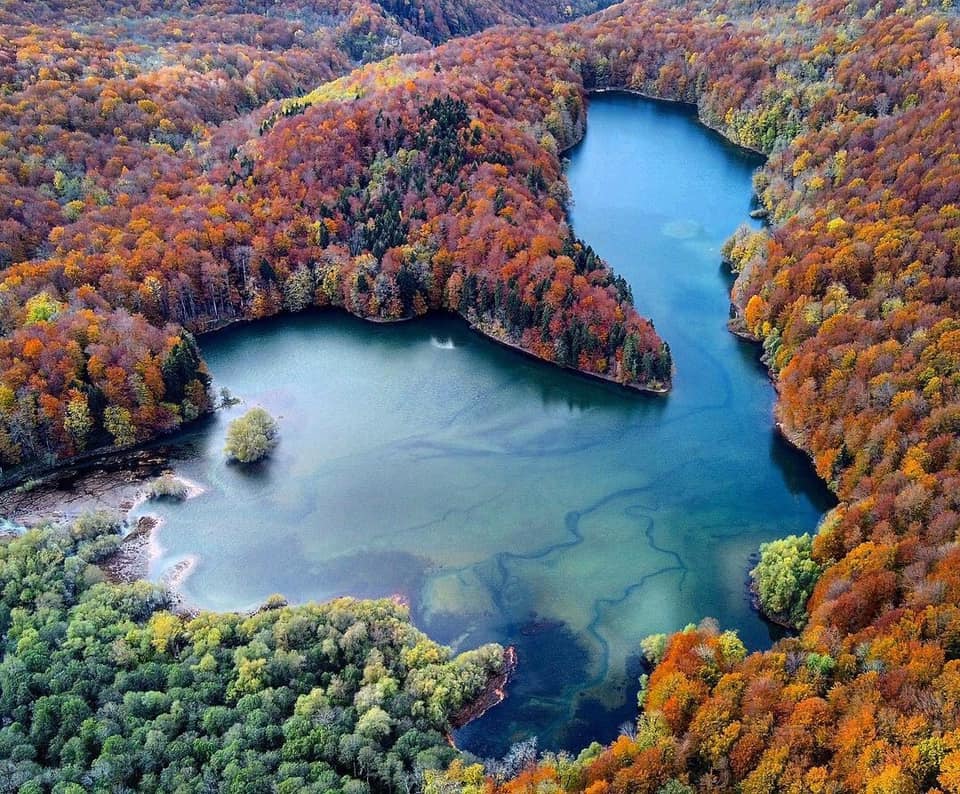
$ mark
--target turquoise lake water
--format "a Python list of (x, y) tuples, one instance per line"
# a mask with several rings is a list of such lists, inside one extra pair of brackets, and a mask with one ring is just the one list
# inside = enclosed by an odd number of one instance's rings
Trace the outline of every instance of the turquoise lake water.
[[(673, 392), (666, 397), (638, 394), (576, 376), (496, 346), (451, 316), (384, 327), (330, 312), (266, 321), (202, 338), (202, 348), (218, 386), (226, 386), (247, 404), (223, 411), (180, 439), (185, 455), (177, 470), (207, 490), (184, 504), (146, 506), (164, 518), (154, 575), (190, 556), (197, 564), (182, 588), (190, 600), (206, 608), (242, 610), (278, 591), (294, 602), (338, 596), (406, 596), (418, 627), (460, 650), (488, 641), (517, 645), (521, 666), (506, 701), (457, 734), (458, 744), (481, 755), (501, 754), (515, 741), (537, 735), (542, 747), (573, 749), (615, 736), (621, 722), (634, 719), (639, 640), (648, 633), (676, 630), (707, 615), (738, 631), (752, 649), (770, 644), (770, 628), (750, 609), (744, 585), (752, 554), (763, 540), (813, 530), (831, 499), (804, 459), (774, 433), (771, 388), (754, 347), (726, 332), (730, 278), (720, 264), (720, 245), (748, 215), (755, 158), (726, 144), (683, 109), (620, 94), (592, 98), (587, 137), (569, 156), (574, 229), (631, 282), (637, 306), (671, 345), (677, 369)], [(281, 442), (271, 459), (250, 469), (225, 464), (222, 450), (226, 424), (252, 405), (262, 405), (280, 420)]]

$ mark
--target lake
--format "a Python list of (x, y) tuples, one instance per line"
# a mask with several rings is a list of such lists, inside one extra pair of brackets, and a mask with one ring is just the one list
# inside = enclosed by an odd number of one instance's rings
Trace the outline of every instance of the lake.
[[(750, 608), (744, 585), (752, 554), (763, 540), (813, 530), (831, 500), (806, 460), (777, 437), (772, 418), (774, 391), (757, 359), (758, 349), (727, 332), (729, 276), (720, 265), (720, 245), (750, 211), (752, 171), (760, 162), (699, 125), (689, 110), (624, 95), (602, 95), (591, 99), (588, 135), (569, 157), (573, 228), (630, 281), (638, 308), (670, 344), (678, 370), (669, 396), (645, 395), (579, 377), (494, 345), (449, 316), (385, 327), (334, 313), (316, 313), (247, 325), (202, 338), (202, 348), (218, 386), (226, 386), (247, 404), (224, 410), (179, 438), (187, 453), (177, 470), (207, 490), (187, 503), (146, 506), (164, 518), (154, 576), (187, 557), (197, 561), (182, 590), (197, 605), (221, 610), (251, 608), (276, 591), (297, 602), (347, 594), (366, 597), (404, 595), (418, 627), (459, 650), (492, 640), (517, 646), (521, 665), (506, 701), (456, 735), (460, 746), (484, 756), (503, 754), (512, 742), (536, 735), (542, 748), (573, 748), (614, 738), (621, 723), (635, 719), (639, 640), (648, 633), (677, 630), (708, 615), (737, 630), (751, 649), (770, 644), (770, 629)], [(281, 442), (272, 458), (249, 469), (225, 464), (222, 450), (226, 424), (255, 403), (280, 418)]]

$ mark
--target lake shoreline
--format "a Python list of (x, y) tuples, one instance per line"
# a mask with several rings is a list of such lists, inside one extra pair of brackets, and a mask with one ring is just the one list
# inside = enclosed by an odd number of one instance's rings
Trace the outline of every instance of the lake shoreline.
[(155, 516), (143, 516), (137, 522), (122, 538), (119, 547), (115, 553), (97, 564), (104, 572), (108, 581), (117, 584), (130, 584), (137, 581), (148, 579), (149, 564), (152, 558), (150, 547), (154, 542), (153, 533), (161, 523)]
[[(704, 120), (701, 115), (698, 103), (679, 99), (675, 99), (646, 93), (636, 89), (629, 88), (607, 87), (584, 89), (588, 98), (593, 95), (620, 94), (638, 97), (647, 101), (663, 103), (682, 107), (690, 110), (695, 116), (697, 123), (719, 136), (727, 144), (766, 160), (769, 155), (760, 149), (732, 140), (722, 128), (713, 125)], [(585, 132), (579, 135), (577, 140), (568, 146), (560, 150), (561, 155), (580, 144)]]
[[(140, 516), (134, 528), (122, 537), (119, 549), (97, 565), (104, 573), (106, 580), (114, 584), (132, 584), (138, 581), (149, 581), (149, 565), (156, 559), (159, 549), (156, 534), (163, 524), (162, 519), (150, 515)], [(504, 648), (502, 671), (491, 676), (481, 692), (452, 716), (447, 741), (454, 747), (453, 732), (465, 727), (481, 717), (508, 697), (508, 687), (516, 672), (519, 662), (516, 648), (512, 645)], [(156, 583), (164, 592), (169, 600), (171, 612), (187, 620), (197, 617), (204, 610), (189, 601), (183, 593), (182, 586), (198, 564), (199, 558), (195, 555), (190, 555), (171, 566)], [(218, 613), (231, 613), (249, 617), (277, 607), (268, 599), (257, 607), (245, 610), (217, 610)], [(409, 599), (403, 594), (394, 594), (387, 599), (401, 608), (410, 609)], [(280, 606), (285, 606), (289, 603), (284, 598)], [(332, 601), (338, 597), (325, 600)]]
[(4, 504), (4, 498), (11, 498), (17, 492), (23, 494), (59, 483), (73, 476), (79, 478), (94, 469), (120, 470), (125, 469), (133, 470), (147, 461), (151, 449), (156, 448), (185, 428), (208, 417), (213, 413), (214, 408), (192, 422), (148, 441), (140, 442), (119, 447), (101, 446), (50, 464), (31, 464), (10, 474), (0, 477), (0, 509)]
[[(504, 648), (503, 659), (503, 670), (490, 679), (484, 689), (473, 701), (462, 708), (451, 718), (450, 723), (452, 731), (461, 729), (483, 716), (491, 709), (503, 702), (508, 696), (508, 687), (517, 670), (519, 662), (516, 648), (511, 645)], [(448, 739), (453, 747), (453, 738), (451, 734)]]
[(137, 450), (126, 450), (113, 454), (108, 451), (90, 459), (58, 467), (52, 470), (30, 487), (12, 487), (0, 492), (0, 510), (5, 518), (20, 526), (31, 527), (48, 521), (57, 524), (64, 524), (87, 512), (102, 510), (118, 513), (125, 517), (148, 498), (148, 483), (170, 468), (171, 458), (167, 453), (148, 447)]
[(553, 362), (548, 361), (527, 350), (519, 345), (492, 335), (473, 323), (467, 322), (470, 330), (504, 348), (551, 366), (557, 367), (567, 373), (593, 381), (609, 384), (631, 392), (637, 392), (656, 395), (665, 395), (670, 393), (671, 383), (660, 387), (645, 385), (637, 383), (625, 383), (600, 373), (591, 372)]
[[(121, 447), (101, 446), (50, 464), (31, 463), (6, 475), (0, 474), (0, 515), (11, 517), (3, 511), (5, 500), (17, 500), (13, 495), (24, 485), (30, 484), (30, 490), (55, 487), (72, 476), (81, 477), (92, 470), (135, 468), (137, 461), (145, 457), (151, 449), (160, 448), (173, 437), (190, 429), (207, 420), (224, 406), (217, 404), (193, 420), (182, 423), (179, 427), (146, 440)], [(661, 386), (621, 382), (611, 377), (548, 360), (517, 344), (495, 336), (457, 312), (442, 309), (428, 312), (423, 315), (413, 315), (394, 318), (369, 317), (353, 313), (341, 307), (323, 306), (312, 306), (302, 312), (283, 312), (264, 318), (239, 318), (197, 332), (198, 339), (214, 334), (265, 321), (279, 320), (312, 311), (320, 314), (333, 313), (343, 314), (374, 325), (389, 325), (413, 322), (425, 318), (447, 316), (456, 318), (477, 334), (487, 340), (549, 366), (593, 380), (608, 383), (633, 392), (663, 395), (670, 392), (672, 380)]]
[(791, 635), (795, 636), (799, 634), (799, 629), (785, 617), (767, 611), (762, 604), (756, 583), (751, 578), (748, 588), (751, 606), (764, 620), (785, 630)]

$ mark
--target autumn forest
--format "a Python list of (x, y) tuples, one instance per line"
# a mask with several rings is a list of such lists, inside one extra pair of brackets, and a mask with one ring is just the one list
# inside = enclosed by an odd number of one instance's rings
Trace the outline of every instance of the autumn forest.
[(291, 606), (279, 600), (255, 615), (179, 614), (158, 587), (105, 582), (97, 564), (116, 550), (120, 527), (103, 516), (36, 528), (0, 545), (0, 770), (22, 791), (132, 790), (530, 792), (960, 792), (960, 19), (952, 2), (692, 0), (557, 3), (552, 0), (142, 0), (11, 0), (0, 7), (0, 479), (5, 488), (94, 453), (134, 448), (190, 424), (218, 406), (201, 350), (203, 334), (242, 322), (313, 309), (336, 309), (379, 322), (452, 312), (481, 334), (547, 362), (638, 391), (668, 393), (676, 375), (669, 343), (641, 313), (643, 284), (630, 286), (572, 229), (564, 157), (585, 135), (590, 93), (613, 88), (694, 106), (701, 123), (766, 159), (753, 175), (759, 224), (732, 229), (722, 255), (733, 274), (730, 331), (755, 342), (777, 390), (776, 421), (783, 436), (806, 455), (838, 501), (812, 536), (766, 543), (752, 577), (761, 609), (792, 630), (767, 650), (748, 654), (736, 634), (708, 620), (668, 636), (635, 639), (646, 658), (637, 722), (612, 744), (588, 746), (580, 755), (524, 752), (485, 767), (446, 744), (450, 726), (506, 664), (497, 645), (454, 656), (413, 629), (402, 606), (384, 601)]

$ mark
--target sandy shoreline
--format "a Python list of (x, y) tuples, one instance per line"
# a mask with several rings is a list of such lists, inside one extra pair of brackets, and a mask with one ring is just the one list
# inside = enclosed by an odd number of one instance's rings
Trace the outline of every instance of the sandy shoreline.
[(201, 610), (196, 606), (188, 601), (184, 595), (182, 589), (183, 584), (196, 567), (198, 560), (197, 555), (190, 555), (176, 563), (165, 571), (160, 580), (161, 584), (169, 595), (173, 603), (173, 609), (175, 613), (191, 617), (196, 616)]
[[(64, 470), (32, 488), (16, 488), (0, 493), (0, 513), (4, 521), (2, 534), (14, 535), (23, 529), (45, 524), (65, 526), (84, 513), (103, 511), (116, 515), (127, 528), (115, 553), (98, 564), (109, 582), (130, 583), (140, 580), (151, 581), (151, 567), (163, 554), (157, 535), (164, 522), (155, 515), (145, 514), (132, 521), (132, 514), (153, 499), (150, 486), (159, 475), (170, 475), (186, 489), (185, 499), (195, 498), (206, 491), (201, 485), (176, 473), (169, 468), (169, 458), (144, 453), (103, 470)], [(165, 589), (177, 612), (194, 614), (197, 610), (186, 602), (181, 587), (197, 564), (197, 557), (191, 556), (177, 562), (162, 574), (157, 583)]]

